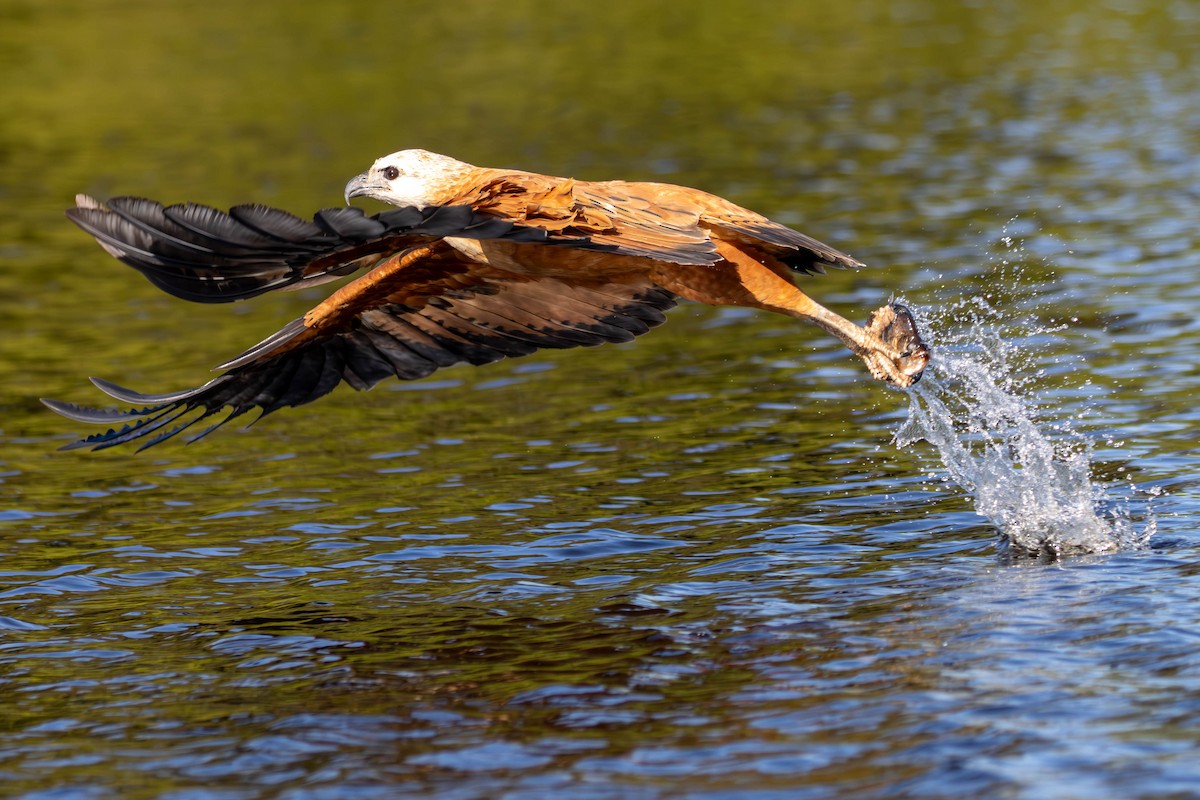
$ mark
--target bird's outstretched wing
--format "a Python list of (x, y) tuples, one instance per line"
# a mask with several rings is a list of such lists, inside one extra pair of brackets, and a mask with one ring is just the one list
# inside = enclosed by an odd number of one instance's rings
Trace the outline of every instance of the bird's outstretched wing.
[[(355, 208), (325, 210), (309, 221), (263, 205), (236, 206), (227, 213), (194, 204), (167, 206), (137, 198), (117, 198), (104, 205), (82, 196), (67, 214), (109, 252), (173, 295), (198, 302), (222, 302), (251, 297), (267, 291), (315, 285), (366, 268), (368, 272), (289, 325), (221, 367), (229, 371), (199, 388), (171, 394), (145, 395), (96, 378), (93, 383), (114, 398), (139, 407), (131, 410), (94, 409), (54, 400), (43, 401), (53, 410), (72, 419), (116, 427), (67, 446), (103, 448), (136, 440), (149, 447), (207, 419), (200, 436), (257, 407), (263, 413), (316, 400), (343, 381), (364, 390), (387, 377), (415, 379), (457, 362), (480, 364), (544, 349), (627, 341), (665, 320), (662, 312), (674, 305), (674, 296), (639, 276), (589, 276), (586, 272), (563, 279), (522, 273), (519, 254), (565, 245), (581, 257), (615, 249), (577, 234), (520, 224), (462, 206), (393, 209), (368, 217)], [(494, 268), (448, 243), (445, 238), (504, 242), (507, 268)]]

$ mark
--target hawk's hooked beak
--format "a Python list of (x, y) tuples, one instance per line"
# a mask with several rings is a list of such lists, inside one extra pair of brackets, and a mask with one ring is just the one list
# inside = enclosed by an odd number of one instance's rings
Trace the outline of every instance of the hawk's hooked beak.
[(361, 196), (371, 196), (372, 191), (386, 188), (378, 181), (380, 180), (369, 172), (365, 172), (354, 177), (346, 184), (344, 194), (345, 202), (349, 205), (351, 198)]

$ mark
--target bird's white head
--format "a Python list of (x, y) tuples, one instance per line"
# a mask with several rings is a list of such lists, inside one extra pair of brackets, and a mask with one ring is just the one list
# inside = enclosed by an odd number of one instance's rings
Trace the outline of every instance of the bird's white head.
[(369, 170), (351, 179), (346, 185), (344, 196), (348, 204), (352, 197), (368, 197), (394, 206), (423, 208), (444, 203), (450, 189), (472, 166), (450, 157), (418, 149), (407, 149), (377, 159)]

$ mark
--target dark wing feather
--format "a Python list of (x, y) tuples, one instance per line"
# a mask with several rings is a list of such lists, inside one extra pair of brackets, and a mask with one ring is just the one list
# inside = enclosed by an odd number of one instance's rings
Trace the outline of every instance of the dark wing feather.
[(285, 211), (260, 204), (243, 204), (230, 209), (230, 216), (245, 225), (269, 237), (285, 242), (296, 244), (320, 241), (324, 231), (316, 224), (300, 218)]
[(380, 238), (388, 232), (387, 226), (378, 219), (365, 216), (361, 209), (349, 207), (320, 210), (314, 217), (316, 224), (338, 239), (350, 242), (357, 242)]
[(297, 320), (227, 364), (229, 371), (195, 390), (150, 396), (94, 379), (98, 389), (136, 407), (126, 411), (93, 409), (57, 401), (43, 401), (56, 412), (78, 421), (119, 426), (66, 446), (100, 449), (139, 440), (145, 448), (175, 436), (204, 420), (210, 420), (192, 440), (256, 408), (264, 415), (283, 407), (301, 405), (321, 397), (343, 381), (362, 391), (391, 376), (406, 380), (424, 377), (439, 368), (461, 362), (480, 364), (528, 354), (542, 348), (566, 348), (627, 341), (666, 320), (663, 312), (675, 304), (675, 296), (646, 282), (577, 284), (553, 279), (537, 279), (480, 266), (446, 248), (429, 265), (419, 264), (388, 295), (376, 290), (361, 296), (376, 298), (327, 330)]

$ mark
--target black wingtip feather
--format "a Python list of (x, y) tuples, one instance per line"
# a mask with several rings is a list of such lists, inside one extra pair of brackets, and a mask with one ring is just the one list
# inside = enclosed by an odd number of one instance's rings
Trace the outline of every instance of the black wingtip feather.
[(40, 398), (40, 402), (55, 413), (72, 420), (92, 424), (106, 424), (127, 421), (141, 417), (153, 412), (157, 408), (150, 407), (126, 410), (114, 409), (102, 409), (46, 398)]
[(260, 204), (242, 204), (231, 208), (229, 213), (234, 219), (266, 236), (293, 244), (313, 244), (317, 242), (334, 242), (318, 225), (282, 210)]
[(92, 377), (88, 379), (98, 388), (106, 394), (115, 399), (136, 405), (146, 405), (156, 407), (178, 403), (188, 400), (209, 387), (219, 378), (200, 387), (184, 391), (151, 395), (138, 392), (97, 377)]
[(314, 218), (315, 223), (332, 234), (348, 241), (361, 241), (381, 237), (387, 230), (387, 226), (374, 217), (367, 217), (362, 210), (356, 207), (341, 207), (318, 211)]

